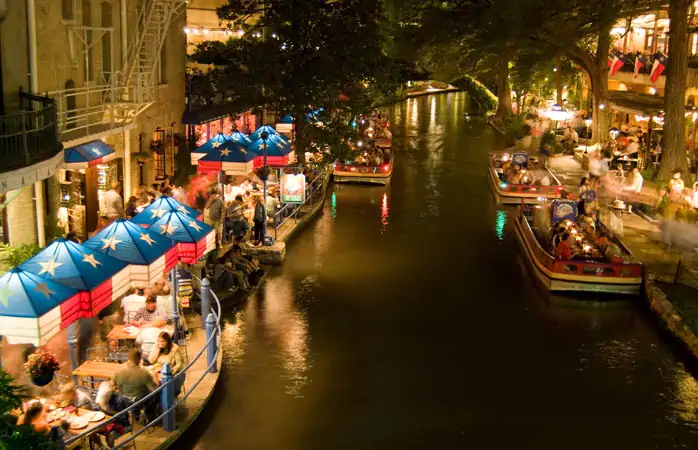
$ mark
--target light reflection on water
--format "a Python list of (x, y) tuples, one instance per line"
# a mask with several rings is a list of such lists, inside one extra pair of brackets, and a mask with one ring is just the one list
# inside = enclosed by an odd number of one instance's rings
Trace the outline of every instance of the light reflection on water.
[[(308, 328), (305, 313), (297, 308), (296, 298), (291, 281), (284, 278), (275, 278), (268, 283), (264, 290), (265, 294), (263, 301), (263, 315), (262, 320), (266, 337), (274, 343), (278, 349), (276, 356), (280, 361), (280, 366), (285, 370), (286, 386), (286, 393), (293, 397), (302, 397), (302, 389), (308, 382), (307, 372), (310, 368), (308, 357)], [(315, 280), (311, 278), (304, 282), (311, 287), (315, 284)]]

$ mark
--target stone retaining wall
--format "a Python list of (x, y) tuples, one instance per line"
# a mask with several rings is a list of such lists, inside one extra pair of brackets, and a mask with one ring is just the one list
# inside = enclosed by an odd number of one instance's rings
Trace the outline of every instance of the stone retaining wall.
[(682, 317), (677, 312), (668, 298), (667, 294), (658, 287), (656, 281), (662, 281), (673, 282), (673, 280), (666, 280), (662, 277), (658, 277), (651, 273), (645, 276), (645, 297), (651, 311), (656, 317), (662, 326), (676, 339), (681, 342), (696, 360), (698, 360), (698, 338), (690, 327), (685, 324)]

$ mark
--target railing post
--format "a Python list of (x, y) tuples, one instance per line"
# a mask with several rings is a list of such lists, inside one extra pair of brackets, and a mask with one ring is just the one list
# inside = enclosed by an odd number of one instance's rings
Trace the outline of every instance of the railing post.
[(180, 345), (180, 337), (183, 337), (184, 332), (180, 334), (180, 327), (179, 325), (180, 319), (178, 307), (178, 279), (177, 275), (178, 265), (175, 265), (171, 271), (171, 281), (170, 279), (171, 287), (172, 302), (173, 314), (174, 332), (172, 337), (177, 344)]
[(209, 313), (205, 321), (205, 326), (207, 345), (207, 366), (210, 367), (209, 372), (214, 373), (218, 371), (216, 361), (217, 343), (215, 338), (210, 338), (214, 335), (216, 328), (216, 320), (213, 314)]
[(201, 282), (201, 289), (200, 287), (201, 295), (201, 309), (202, 327), (206, 327), (206, 320), (210, 312), (211, 298), (211, 284), (208, 278), (204, 278)]
[(164, 363), (161, 369), (161, 383), (166, 386), (161, 391), (161, 408), (163, 412), (167, 411), (163, 418), (162, 426), (164, 431), (170, 432), (174, 431), (176, 427), (175, 420), (175, 409), (173, 408), (175, 400), (175, 383), (173, 380), (172, 370), (169, 363)]

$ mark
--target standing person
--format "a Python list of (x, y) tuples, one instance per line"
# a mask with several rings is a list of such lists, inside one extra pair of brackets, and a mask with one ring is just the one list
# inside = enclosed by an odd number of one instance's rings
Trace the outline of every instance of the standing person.
[(114, 181), (111, 186), (110, 190), (106, 192), (104, 199), (105, 214), (110, 221), (112, 221), (118, 218), (127, 218), (124, 209), (124, 202), (121, 193), (121, 183), (117, 181)]
[(587, 177), (582, 177), (580, 181), (579, 191), (578, 210), (578, 215), (585, 215), (585, 202), (587, 194), (589, 190), (589, 183)]
[(204, 213), (205, 222), (215, 228), (217, 245), (222, 245), (222, 223), (224, 207), (224, 203), (220, 198), (218, 191), (214, 189), (211, 193), (206, 205)]
[(265, 217), (265, 207), (263, 203), (263, 197), (257, 194), (254, 198), (254, 213), (253, 217), (254, 227), (254, 235), (253, 244), (257, 246), (261, 246), (264, 242), (265, 230), (265, 225), (264, 221)]

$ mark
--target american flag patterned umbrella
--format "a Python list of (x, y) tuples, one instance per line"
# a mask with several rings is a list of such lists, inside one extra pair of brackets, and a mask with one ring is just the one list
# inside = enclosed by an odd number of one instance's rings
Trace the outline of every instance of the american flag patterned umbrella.
[(55, 282), (19, 268), (14, 268), (0, 277), (0, 330), (10, 344), (32, 344), (37, 346), (44, 345), (50, 339), (76, 320), (82, 317), (82, 306), (88, 293), (78, 291), (70, 287)]
[(131, 219), (132, 222), (147, 228), (166, 214), (171, 211), (178, 211), (199, 220), (203, 220), (203, 215), (195, 209), (179, 202), (171, 197), (162, 195), (141, 212)]
[(130, 275), (130, 269), (127, 263), (116, 259), (77, 243), (62, 239), (58, 239), (19, 267), (24, 270), (61, 284), (86, 293), (85, 303), (81, 309), (81, 317), (91, 317), (125, 294), (131, 288)]
[(178, 243), (179, 249), (179, 253), (181, 261), (188, 264), (193, 264), (197, 262), (205, 255), (216, 248), (216, 240), (215, 229), (208, 225), (178, 211), (171, 211), (162, 216), (157, 222), (153, 223), (149, 229), (154, 232), (158, 232), (162, 235)]
[(159, 279), (167, 272), (176, 265), (178, 258), (178, 247), (173, 241), (129, 221), (118, 219), (82, 244), (87, 247), (113, 257), (130, 264), (132, 286), (150, 284)]

